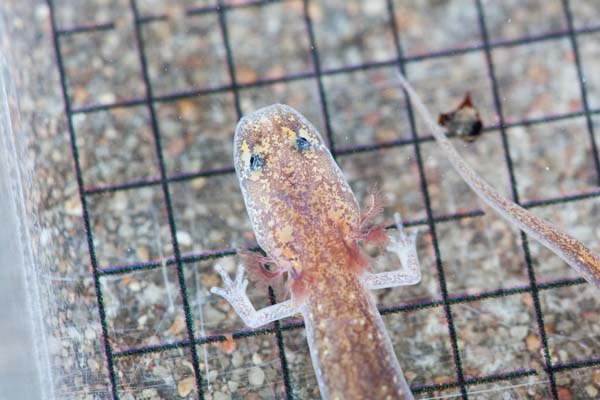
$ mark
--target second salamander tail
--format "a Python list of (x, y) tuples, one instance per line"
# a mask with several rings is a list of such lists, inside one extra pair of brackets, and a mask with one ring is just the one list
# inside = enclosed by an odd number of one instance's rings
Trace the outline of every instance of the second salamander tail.
[(488, 183), (482, 178), (468, 165), (448, 139), (443, 129), (437, 124), (429, 111), (411, 85), (402, 74), (398, 72), (400, 82), (411, 102), (440, 146), (443, 152), (460, 176), (482, 200), (492, 208), (502, 217), (538, 241), (563, 259), (594, 287), (600, 291), (600, 257), (573, 237), (555, 227), (551, 223), (536, 217), (520, 206), (502, 196)]

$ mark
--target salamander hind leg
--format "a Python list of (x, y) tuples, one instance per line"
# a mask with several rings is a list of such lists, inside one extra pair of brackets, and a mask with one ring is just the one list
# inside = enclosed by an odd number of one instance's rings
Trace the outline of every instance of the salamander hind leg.
[(389, 239), (386, 250), (396, 254), (401, 264), (401, 268), (397, 270), (377, 273), (367, 273), (363, 274), (363, 282), (368, 289), (377, 289), (417, 284), (421, 279), (421, 275), (416, 246), (416, 238), (417, 234), (416, 230), (409, 233), (405, 231), (399, 212), (394, 215), (397, 231), (398, 232), (388, 235)]

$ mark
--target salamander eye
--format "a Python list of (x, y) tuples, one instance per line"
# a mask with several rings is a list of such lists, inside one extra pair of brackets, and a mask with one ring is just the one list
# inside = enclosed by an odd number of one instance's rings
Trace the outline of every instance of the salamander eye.
[(296, 148), (300, 151), (304, 151), (309, 149), (311, 145), (309, 141), (306, 138), (299, 136), (296, 139)]
[(257, 155), (252, 154), (250, 158), (250, 164), (249, 166), (251, 171), (254, 171), (259, 169), (264, 166), (265, 162), (264, 158), (258, 155)]

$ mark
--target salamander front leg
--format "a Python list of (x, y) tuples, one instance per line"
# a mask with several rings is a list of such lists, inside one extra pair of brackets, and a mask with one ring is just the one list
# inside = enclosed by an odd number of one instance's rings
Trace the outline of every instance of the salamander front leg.
[(416, 246), (416, 230), (406, 234), (399, 212), (394, 215), (397, 232), (389, 235), (389, 243), (386, 247), (387, 250), (396, 254), (401, 262), (401, 269), (390, 271), (375, 273), (365, 273), (362, 278), (365, 286), (369, 289), (378, 289), (417, 284), (421, 279), (421, 275)]
[(248, 280), (244, 278), (244, 267), (239, 263), (234, 282), (219, 264), (215, 266), (216, 271), (220, 274), (224, 284), (223, 288), (217, 287), (212, 287), (211, 292), (225, 298), (248, 327), (253, 328), (260, 327), (276, 320), (279, 320), (293, 315), (299, 312), (298, 307), (293, 305), (291, 300), (275, 304), (271, 306), (263, 308), (257, 311), (252, 304), (246, 293), (246, 289), (248, 284)]

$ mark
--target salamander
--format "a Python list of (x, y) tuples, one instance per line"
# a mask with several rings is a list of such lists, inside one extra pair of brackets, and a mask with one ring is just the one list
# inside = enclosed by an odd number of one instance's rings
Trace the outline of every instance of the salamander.
[[(226, 298), (248, 326), (255, 327), (299, 313), (303, 315), (311, 357), (322, 397), (328, 399), (413, 399), (380, 315), (368, 290), (418, 283), (421, 276), (416, 253), (415, 234), (404, 233), (400, 216), (396, 214), (397, 234), (388, 234), (380, 226), (368, 227), (367, 219), (378, 212), (379, 204), (375, 192), (369, 208), (361, 214), (356, 198), (320, 135), (311, 123), (297, 111), (286, 105), (277, 104), (259, 110), (242, 118), (236, 129), (234, 140), (234, 165), (257, 241), (268, 257), (256, 256), (246, 264), (270, 264), (272, 268), (263, 270), (265, 278), (286, 274), (290, 277), (291, 299), (256, 311), (245, 294), (247, 283), (241, 263), (233, 280), (218, 266), (225, 288), (212, 288), (213, 292)], [(379, 243), (398, 255), (403, 267), (394, 271), (375, 273), (370, 272), (368, 260), (359, 247), (360, 240)]]
[[(244, 266), (240, 263), (233, 281), (221, 267), (216, 267), (224, 282), (224, 288), (213, 287), (210, 291), (225, 298), (249, 327), (256, 327), (297, 314), (303, 315), (310, 353), (321, 394), (324, 399), (409, 399), (413, 397), (369, 290), (415, 284), (420, 281), (421, 276), (416, 249), (416, 232), (405, 232), (399, 213), (395, 215), (396, 231), (385, 231), (382, 225), (369, 226), (367, 221), (381, 209), (377, 196), (373, 193), (370, 204), (362, 214), (351, 189), (315, 127), (297, 111), (286, 105), (276, 104), (253, 112), (240, 120), (234, 134), (234, 166), (256, 238), (266, 256), (244, 254), (245, 265), (269, 284), (283, 276), (288, 276), (290, 299), (256, 311), (245, 293), (248, 282), (244, 277)], [(461, 157), (404, 76), (399, 74), (399, 82), (415, 108), (455, 169), (476, 194), (502, 217), (550, 249), (576, 270), (595, 288), (600, 289), (600, 257), (576, 239), (503, 197), (478, 175)], [(373, 273), (369, 267), (370, 262), (359, 245), (361, 241), (375, 243), (397, 255), (401, 265), (392, 271)]]

